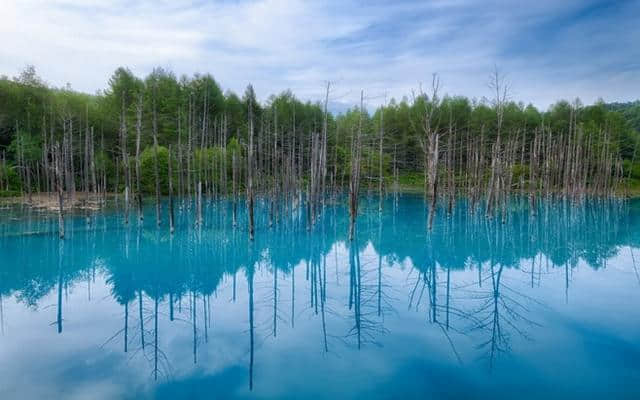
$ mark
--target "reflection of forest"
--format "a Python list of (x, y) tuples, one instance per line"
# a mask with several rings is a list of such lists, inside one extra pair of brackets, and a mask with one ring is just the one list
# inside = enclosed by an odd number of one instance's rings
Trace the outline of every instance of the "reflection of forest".
[[(381, 317), (392, 305), (384, 289), (387, 285), (382, 268), (408, 259), (414, 267), (414, 280), (409, 291), (409, 308), (428, 303), (428, 320), (440, 327), (455, 350), (450, 332), (482, 331), (489, 335), (481, 344), (492, 363), (497, 353), (508, 351), (510, 333), (525, 335), (526, 325), (536, 323), (527, 317), (527, 299), (503, 281), (504, 269), (517, 268), (530, 272), (533, 286), (544, 262), (546, 268), (563, 268), (566, 274), (582, 260), (595, 269), (602, 267), (623, 246), (640, 247), (640, 210), (637, 203), (591, 200), (576, 206), (566, 202), (541, 203), (536, 213), (531, 213), (526, 200), (513, 200), (507, 223), (468, 212), (462, 200), (450, 216), (440, 212), (431, 233), (425, 232), (424, 204), (420, 198), (408, 196), (397, 203), (390, 200), (381, 215), (377, 211), (377, 201), (363, 202), (356, 240), (348, 242), (348, 219), (343, 207), (328, 206), (312, 232), (307, 232), (302, 215), (283, 220), (282, 224), (256, 234), (254, 242), (250, 243), (245, 232), (224, 227), (231, 215), (220, 209), (207, 209), (217, 217), (218, 227), (178, 229), (173, 236), (152, 226), (124, 228), (115, 217), (104, 216), (102, 222), (70, 231), (67, 240), (59, 241), (54, 234), (15, 234), (15, 225), (11, 233), (0, 237), (0, 311), (2, 297), (12, 296), (29, 307), (36, 307), (41, 298), (52, 291), (57, 294), (57, 330), (63, 332), (62, 294), (69, 286), (81, 281), (90, 284), (97, 273), (106, 275), (114, 299), (124, 308), (123, 330), (116, 334), (124, 336), (124, 351), (141, 351), (152, 363), (155, 377), (167, 368), (168, 361), (158, 346), (159, 303), (168, 305), (170, 319), (178, 318), (174, 307), (187, 309), (193, 330), (193, 362), (197, 362), (198, 344), (207, 339), (210, 314), (208, 301), (224, 279), (232, 280), (235, 300), (238, 272), (246, 277), (249, 294), (248, 326), (250, 345), (250, 371), (253, 376), (254, 336), (254, 305), (254, 279), (255, 272), (265, 267), (271, 273), (273, 286), (269, 300), (273, 311), (270, 335), (277, 336), (281, 316), (290, 312), (292, 328), (297, 305), (294, 300), (284, 313), (279, 302), (279, 279), (289, 279), (295, 294), (295, 278), (310, 281), (310, 296), (302, 299), (321, 320), (324, 352), (329, 350), (331, 335), (328, 331), (326, 316), (349, 313), (353, 327), (340, 337), (358, 347), (376, 341), (376, 336), (386, 333)], [(348, 302), (339, 313), (327, 298), (327, 256), (337, 243), (343, 243), (348, 250), (348, 261), (343, 259), (348, 276)], [(451, 292), (456, 288), (451, 281), (451, 270), (476, 269), (478, 278), (475, 287), (463, 289), (476, 300), (471, 308), (461, 309), (450, 305)], [(31, 233), (47, 227), (48, 222), (32, 216), (19, 224), (23, 232)], [(375, 263), (364, 266), (359, 256), (369, 244), (376, 251)], [(296, 277), (292, 266), (306, 264), (306, 274)], [(178, 207), (178, 219), (190, 220), (187, 210)]]
[[(288, 274), (292, 266), (306, 260), (321, 267), (323, 259), (336, 242), (346, 242), (348, 223), (343, 207), (327, 208), (314, 232), (307, 233), (302, 221), (293, 221), (276, 227), (262, 235), (256, 235), (255, 243), (250, 246), (244, 232), (219, 229), (178, 231), (174, 236), (158, 231), (150, 224), (142, 229), (121, 227), (115, 219), (105, 221), (116, 225), (105, 229), (98, 227), (72, 231), (71, 239), (61, 243), (52, 235), (25, 234), (0, 236), (0, 253), (3, 261), (0, 292), (5, 296), (14, 294), (27, 305), (33, 305), (58, 284), (61, 276), (66, 286), (77, 280), (83, 280), (97, 268), (108, 272), (116, 298), (123, 300), (132, 299), (140, 289), (150, 295), (178, 297), (194, 291), (202, 295), (211, 295), (224, 274), (231, 274), (260, 261)], [(525, 201), (512, 203), (513, 210), (506, 223), (465, 212), (461, 203), (450, 218), (441, 214), (432, 234), (425, 233), (423, 203), (417, 197), (400, 202), (400, 209), (392, 210), (391, 202), (382, 215), (365, 210), (360, 218), (357, 245), (361, 252), (370, 242), (379, 256), (394, 260), (410, 259), (416, 268), (429, 270), (434, 264), (444, 268), (460, 269), (490, 262), (508, 268), (518, 268), (523, 259), (530, 260), (542, 254), (552, 267), (575, 266), (580, 258), (593, 268), (600, 268), (623, 246), (640, 247), (640, 209), (636, 203), (594, 202), (575, 207), (567, 203), (543, 204), (536, 216), (531, 217)], [(21, 229), (32, 234), (39, 224), (35, 220), (22, 222)]]

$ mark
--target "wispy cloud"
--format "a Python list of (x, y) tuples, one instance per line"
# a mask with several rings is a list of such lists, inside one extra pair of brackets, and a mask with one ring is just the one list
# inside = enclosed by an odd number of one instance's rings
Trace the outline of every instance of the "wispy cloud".
[(394, 2), (352, 0), (311, 2), (301, 0), (139, 1), (24, 0), (3, 2), (0, 6), (1, 24), (0, 73), (15, 75), (28, 63), (34, 64), (46, 81), (59, 86), (69, 82), (79, 90), (92, 92), (105, 87), (109, 76), (121, 64), (144, 76), (155, 66), (167, 67), (178, 73), (211, 72), (225, 88), (240, 92), (251, 81), (262, 98), (290, 87), (300, 98), (314, 100), (322, 96), (323, 80), (336, 81), (336, 102), (356, 103), (359, 89), (364, 89), (380, 102), (382, 93), (400, 98), (438, 71), (448, 93), (479, 97), (490, 94), (485, 83), (494, 64), (506, 72), (514, 87), (514, 98), (545, 107), (559, 98), (581, 97), (587, 103), (602, 97), (608, 100), (626, 100), (636, 98), (640, 90), (640, 30), (636, 21), (640, 18), (640, 3), (636, 1), (567, 0), (562, 2), (539, 0), (524, 7), (505, 0), (398, 1)]

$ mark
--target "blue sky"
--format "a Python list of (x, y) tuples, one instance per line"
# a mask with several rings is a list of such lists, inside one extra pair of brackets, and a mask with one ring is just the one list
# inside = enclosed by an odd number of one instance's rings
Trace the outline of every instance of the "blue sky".
[(336, 108), (357, 103), (361, 89), (366, 90), (370, 107), (392, 97), (400, 98), (430, 81), (432, 73), (440, 74), (443, 92), (479, 98), (492, 95), (486, 84), (495, 65), (505, 74), (512, 87), (511, 98), (545, 108), (558, 99), (580, 98), (587, 104), (601, 98), (608, 102), (640, 99), (640, 0), (603, 1), (589, 0), (537, 0), (533, 2), (497, 0), (371, 1), (233, 0), (202, 1), (170, 0), (5, 0), (0, 3), (0, 74), (13, 76), (30, 63), (50, 85), (63, 86), (68, 82), (78, 91), (93, 92), (105, 88), (110, 74), (121, 64), (142, 77), (158, 65), (174, 71), (177, 75), (210, 72), (223, 87), (240, 93), (250, 81), (261, 98), (289, 88), (302, 100), (322, 99), (325, 81), (333, 81), (332, 102)]

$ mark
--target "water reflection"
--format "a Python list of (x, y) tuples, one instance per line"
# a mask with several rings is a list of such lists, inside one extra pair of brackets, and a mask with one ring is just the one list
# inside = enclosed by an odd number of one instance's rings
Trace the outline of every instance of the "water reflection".
[[(507, 223), (469, 211), (461, 199), (450, 216), (440, 212), (429, 235), (424, 230), (425, 214), (422, 199), (407, 196), (389, 200), (380, 214), (377, 199), (365, 202), (354, 240), (348, 241), (348, 218), (343, 205), (328, 205), (312, 231), (307, 231), (304, 215), (298, 209), (269, 228), (267, 208), (259, 215), (254, 243), (240, 227), (232, 228), (232, 204), (212, 203), (205, 208), (205, 226), (192, 227), (192, 210), (186, 202), (176, 208), (176, 234), (155, 228), (155, 224), (123, 226), (117, 213), (94, 215), (90, 225), (80, 216), (67, 221), (67, 240), (57, 240), (53, 220), (44, 214), (15, 219), (12, 212), (2, 216), (0, 231), (0, 325), (5, 336), (6, 304), (11, 303), (17, 331), (10, 332), (16, 344), (34, 314), (53, 317), (54, 333), (39, 325), (37, 336), (38, 345), (46, 348), (50, 333), (64, 334), (85, 331), (84, 320), (99, 324), (102, 336), (84, 336), (82, 345), (95, 344), (93, 358), (105, 357), (117, 348), (130, 368), (147, 371), (132, 383), (141, 388), (137, 395), (159, 395), (174, 383), (238, 373), (239, 364), (244, 364), (247, 379), (233, 377), (238, 386), (244, 380), (248, 393), (236, 388), (225, 397), (242, 397), (261, 389), (261, 397), (296, 397), (273, 388), (265, 379), (272, 373), (259, 369), (268, 364), (286, 368), (287, 359), (299, 357), (288, 350), (317, 349), (319, 353), (304, 354), (308, 369), (319, 363), (338, 364), (332, 355), (352, 361), (360, 352), (376, 350), (391, 370), (407, 368), (392, 361), (396, 346), (413, 346), (405, 340), (441, 348), (462, 376), (470, 374), (468, 365), (479, 363), (491, 370), (512, 351), (537, 340), (536, 336), (546, 328), (557, 304), (570, 304), (573, 277), (583, 264), (619, 289), (622, 276), (640, 281), (634, 249), (640, 247), (640, 208), (637, 202), (591, 200), (577, 206), (561, 201), (541, 202), (533, 213), (525, 199), (514, 199)], [(609, 262), (623, 256), (632, 262), (615, 265), (624, 275), (605, 272)], [(609, 291), (602, 307), (622, 304), (612, 299), (620, 293)], [(295, 392), (321, 398), (313, 384)], [(285, 375), (302, 380), (312, 372), (288, 370)], [(626, 324), (617, 328), (632, 334), (639, 330)], [(415, 382), (409, 389), (415, 395), (425, 389)], [(362, 391), (356, 386), (348, 391), (358, 398)], [(86, 295), (79, 299), (78, 292), (86, 287)], [(94, 309), (105, 311), (104, 315), (93, 315)], [(7, 361), (0, 361), (0, 367), (8, 368)], [(149, 385), (158, 380), (166, 386)], [(556, 302), (559, 289), (563, 302)], [(29, 377), (33, 370), (20, 371)], [(22, 389), (14, 386), (14, 395)]]

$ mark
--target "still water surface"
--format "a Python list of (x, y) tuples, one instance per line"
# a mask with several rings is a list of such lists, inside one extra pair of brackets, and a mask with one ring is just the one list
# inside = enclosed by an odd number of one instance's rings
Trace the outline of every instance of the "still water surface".
[(205, 226), (194, 229), (192, 209), (181, 203), (177, 209), (177, 232), (171, 237), (166, 226), (156, 229), (154, 207), (148, 206), (142, 228), (135, 220), (125, 228), (121, 215), (111, 211), (91, 216), (89, 227), (82, 215), (67, 218), (67, 239), (59, 241), (55, 216), (13, 209), (0, 210), (0, 399), (75, 398), (109, 399), (160, 398), (358, 399), (441, 398), (640, 398), (640, 202), (589, 202), (576, 206), (560, 202), (544, 202), (533, 216), (526, 201), (513, 200), (506, 223), (469, 212), (461, 200), (450, 217), (440, 211), (430, 235), (425, 232), (425, 210), (421, 197), (388, 198), (380, 214), (377, 199), (363, 200), (355, 241), (348, 241), (348, 217), (345, 205), (328, 205), (313, 229), (307, 230), (303, 213), (281, 210), (280, 221), (269, 229), (268, 213), (259, 210), (255, 242), (249, 244), (245, 226), (232, 227), (230, 204), (211, 203), (205, 207)]

